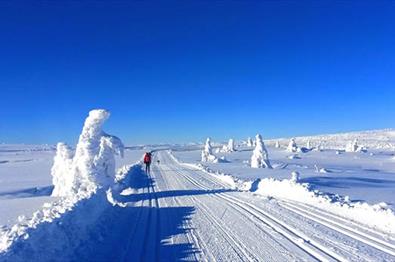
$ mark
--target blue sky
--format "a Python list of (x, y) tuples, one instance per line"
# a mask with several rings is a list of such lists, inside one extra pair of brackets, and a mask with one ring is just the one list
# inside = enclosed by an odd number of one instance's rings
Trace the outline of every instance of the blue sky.
[(107, 132), (117, 135), (129, 144), (167, 142), (203, 141), (206, 136), (224, 140), (230, 137), (245, 138), (259, 132), (266, 138), (394, 127), (395, 95), (395, 4), (388, 1), (326, 1), (232, 1), (217, 3), (210, 1), (159, 1), (155, 2), (87, 1), (80, 3), (76, 1), (1, 1), (0, 9), (0, 142), (13, 143), (54, 143), (60, 140), (75, 144), (88, 110), (95, 108), (106, 108), (113, 114), (105, 127)]

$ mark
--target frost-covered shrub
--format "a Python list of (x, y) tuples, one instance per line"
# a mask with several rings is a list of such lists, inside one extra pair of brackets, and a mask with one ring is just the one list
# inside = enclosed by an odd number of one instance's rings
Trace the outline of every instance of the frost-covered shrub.
[(268, 153), (261, 136), (262, 135), (258, 134), (256, 136), (256, 146), (251, 157), (251, 167), (254, 168), (272, 168), (269, 161), (268, 157)]
[(298, 146), (297, 146), (294, 138), (292, 138), (289, 143), (288, 148), (287, 146), (287, 151), (292, 152), (298, 152)]
[[(107, 110), (100, 109), (90, 111), (89, 115), (85, 121), (83, 129), (80, 135), (74, 156), (71, 154), (69, 149), (63, 144), (58, 145), (58, 149), (52, 171), (54, 186), (53, 195), (60, 196), (67, 196), (71, 194), (75, 194), (83, 198), (88, 196), (95, 192), (99, 188), (108, 187), (114, 182), (115, 176), (115, 154), (119, 154), (123, 157), (123, 152), (124, 146), (119, 138), (107, 134), (102, 130), (102, 126), (111, 114)], [(67, 183), (59, 183), (59, 181), (67, 181)]]
[(212, 153), (211, 139), (209, 138), (207, 138), (204, 148), (201, 153), (201, 161), (204, 162), (215, 162), (217, 159)]

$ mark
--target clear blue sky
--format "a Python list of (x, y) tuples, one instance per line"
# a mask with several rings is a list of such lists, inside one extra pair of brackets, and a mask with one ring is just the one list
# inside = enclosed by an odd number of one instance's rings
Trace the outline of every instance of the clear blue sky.
[(136, 2), (106, 1), (10, 1), (0, 1), (0, 142), (15, 143), (54, 143), (58, 141), (76, 142), (85, 117), (91, 108), (106, 108), (113, 113), (105, 128), (107, 132), (117, 135), (128, 144), (170, 142), (202, 141), (207, 136), (223, 140), (229, 137), (244, 138), (260, 132), (265, 138), (395, 127), (395, 3), (388, 1), (222, 1), (218, 3), (211, 1), (140, 1)]

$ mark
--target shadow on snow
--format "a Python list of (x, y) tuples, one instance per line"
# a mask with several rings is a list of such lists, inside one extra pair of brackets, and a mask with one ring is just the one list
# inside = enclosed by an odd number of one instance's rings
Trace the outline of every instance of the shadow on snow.
[[(194, 207), (189, 206), (173, 207), (138, 206), (134, 205), (125, 207), (113, 206), (106, 199), (105, 192), (101, 191), (87, 199), (82, 200), (75, 205), (72, 210), (65, 212), (62, 216), (51, 221), (39, 224), (36, 228), (28, 230), (28, 238), (18, 238), (7, 253), (0, 257), (0, 261), (94, 261), (161, 261), (196, 260), (198, 252), (183, 234), (193, 229), (187, 227), (188, 222), (195, 211)], [(143, 193), (115, 197), (124, 201), (136, 201), (140, 200), (153, 201), (157, 198), (188, 195), (221, 193), (226, 190), (170, 190), (153, 194)], [(153, 185), (154, 181), (143, 172), (140, 166), (135, 166), (126, 176), (123, 187), (135, 190), (146, 188)], [(171, 238), (177, 236), (177, 243), (172, 243)]]

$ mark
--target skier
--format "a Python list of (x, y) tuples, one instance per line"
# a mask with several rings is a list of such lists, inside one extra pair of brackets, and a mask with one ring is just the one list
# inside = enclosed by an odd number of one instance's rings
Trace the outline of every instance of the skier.
[(150, 167), (152, 155), (151, 152), (146, 152), (144, 156), (144, 164), (146, 165), (146, 169), (145, 170), (148, 175), (150, 172)]

